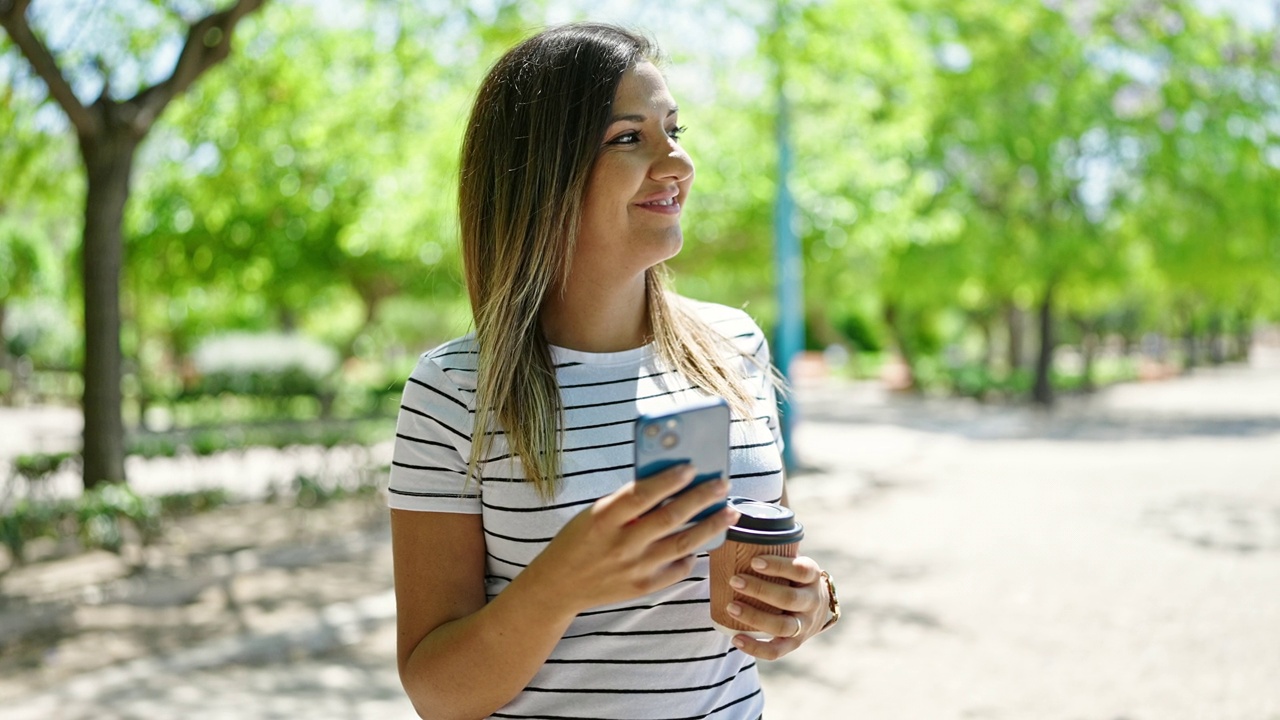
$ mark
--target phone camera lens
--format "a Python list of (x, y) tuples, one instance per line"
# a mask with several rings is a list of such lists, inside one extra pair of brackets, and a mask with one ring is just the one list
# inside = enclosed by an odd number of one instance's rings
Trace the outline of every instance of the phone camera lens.
[(646, 437), (651, 439), (657, 436), (661, 430), (657, 424), (650, 424), (646, 425), (643, 432)]
[(665, 433), (661, 439), (661, 444), (663, 448), (669, 449), (675, 447), (679, 441), (678, 435), (671, 433)]

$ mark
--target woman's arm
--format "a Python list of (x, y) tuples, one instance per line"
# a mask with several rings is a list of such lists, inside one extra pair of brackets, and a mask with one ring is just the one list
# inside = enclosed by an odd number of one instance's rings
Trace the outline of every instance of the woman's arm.
[(424, 718), (482, 718), (514, 696), (533, 676), (574, 616), (565, 603), (550, 602), (513, 584), (491, 604), (485, 605), (485, 547), (480, 515), (392, 510), (392, 533), (398, 630), (397, 651), (401, 680), (419, 715)]
[(705, 482), (659, 508), (657, 504), (693, 480), (692, 468), (677, 467), (639, 483), (631, 483), (592, 504), (566, 524), (545, 550), (489, 603), (484, 602), (485, 544), (480, 515), (393, 510), (391, 525), (397, 607), (398, 658), (401, 680), (418, 714), (424, 718), (478, 718), (487, 716), (515, 697), (538, 671), (578, 612), (592, 607), (634, 598), (660, 589), (688, 576), (693, 566), (693, 551), (733, 523), (737, 513), (728, 508), (687, 530), (671, 534), (698, 512), (726, 496), (727, 481)]

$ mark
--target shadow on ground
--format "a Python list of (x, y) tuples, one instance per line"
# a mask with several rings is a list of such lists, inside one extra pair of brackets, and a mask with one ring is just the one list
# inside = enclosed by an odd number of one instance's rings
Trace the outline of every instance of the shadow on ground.
[(886, 405), (870, 407), (854, 406), (820, 398), (808, 399), (804, 406), (804, 419), (822, 422), (896, 426), (927, 433), (954, 435), (976, 441), (1034, 440), (1101, 441), (1163, 440), (1196, 437), (1225, 438), (1251, 438), (1280, 433), (1280, 399), (1275, 415), (1215, 415), (1179, 416), (1147, 412), (1092, 409), (1088, 403), (1072, 399), (1063, 402), (1062, 407), (1046, 410), (1030, 407), (991, 406), (973, 402), (925, 399), (905, 396), (892, 398)]

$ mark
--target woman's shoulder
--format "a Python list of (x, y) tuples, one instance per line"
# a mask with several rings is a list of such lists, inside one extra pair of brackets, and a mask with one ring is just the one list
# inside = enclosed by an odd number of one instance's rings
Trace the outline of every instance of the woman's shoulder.
[(744, 310), (716, 303), (681, 297), (681, 300), (689, 310), (693, 314), (744, 352), (751, 355), (757, 354), (765, 340), (765, 334), (751, 316)]
[(428, 385), (439, 390), (468, 392), (474, 390), (477, 365), (478, 344), (473, 334), (469, 334), (444, 343), (422, 354), (410, 377), (411, 382)]
[(473, 332), (461, 337), (455, 338), (428, 351), (421, 356), (425, 360), (430, 360), (441, 365), (455, 365), (462, 363), (474, 370), (479, 346)]

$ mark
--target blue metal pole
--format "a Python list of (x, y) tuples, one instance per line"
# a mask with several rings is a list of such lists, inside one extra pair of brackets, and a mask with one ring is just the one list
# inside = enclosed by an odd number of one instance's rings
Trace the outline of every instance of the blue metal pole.
[[(776, 286), (778, 305), (778, 319), (773, 354), (774, 362), (790, 382), (792, 378), (792, 361), (804, 348), (803, 254), (794, 226), (794, 203), (788, 186), (793, 164), (789, 122), (789, 106), (786, 94), (785, 76), (781, 58), (777, 58), (777, 102), (776, 141), (778, 149), (778, 172), (774, 219)], [(788, 472), (795, 471), (798, 465), (791, 433), (798, 420), (798, 409), (792, 397), (782, 396), (779, 403), (784, 450), (783, 461)], [(784, 10), (780, 1), (777, 15), (779, 35), (783, 32)]]

